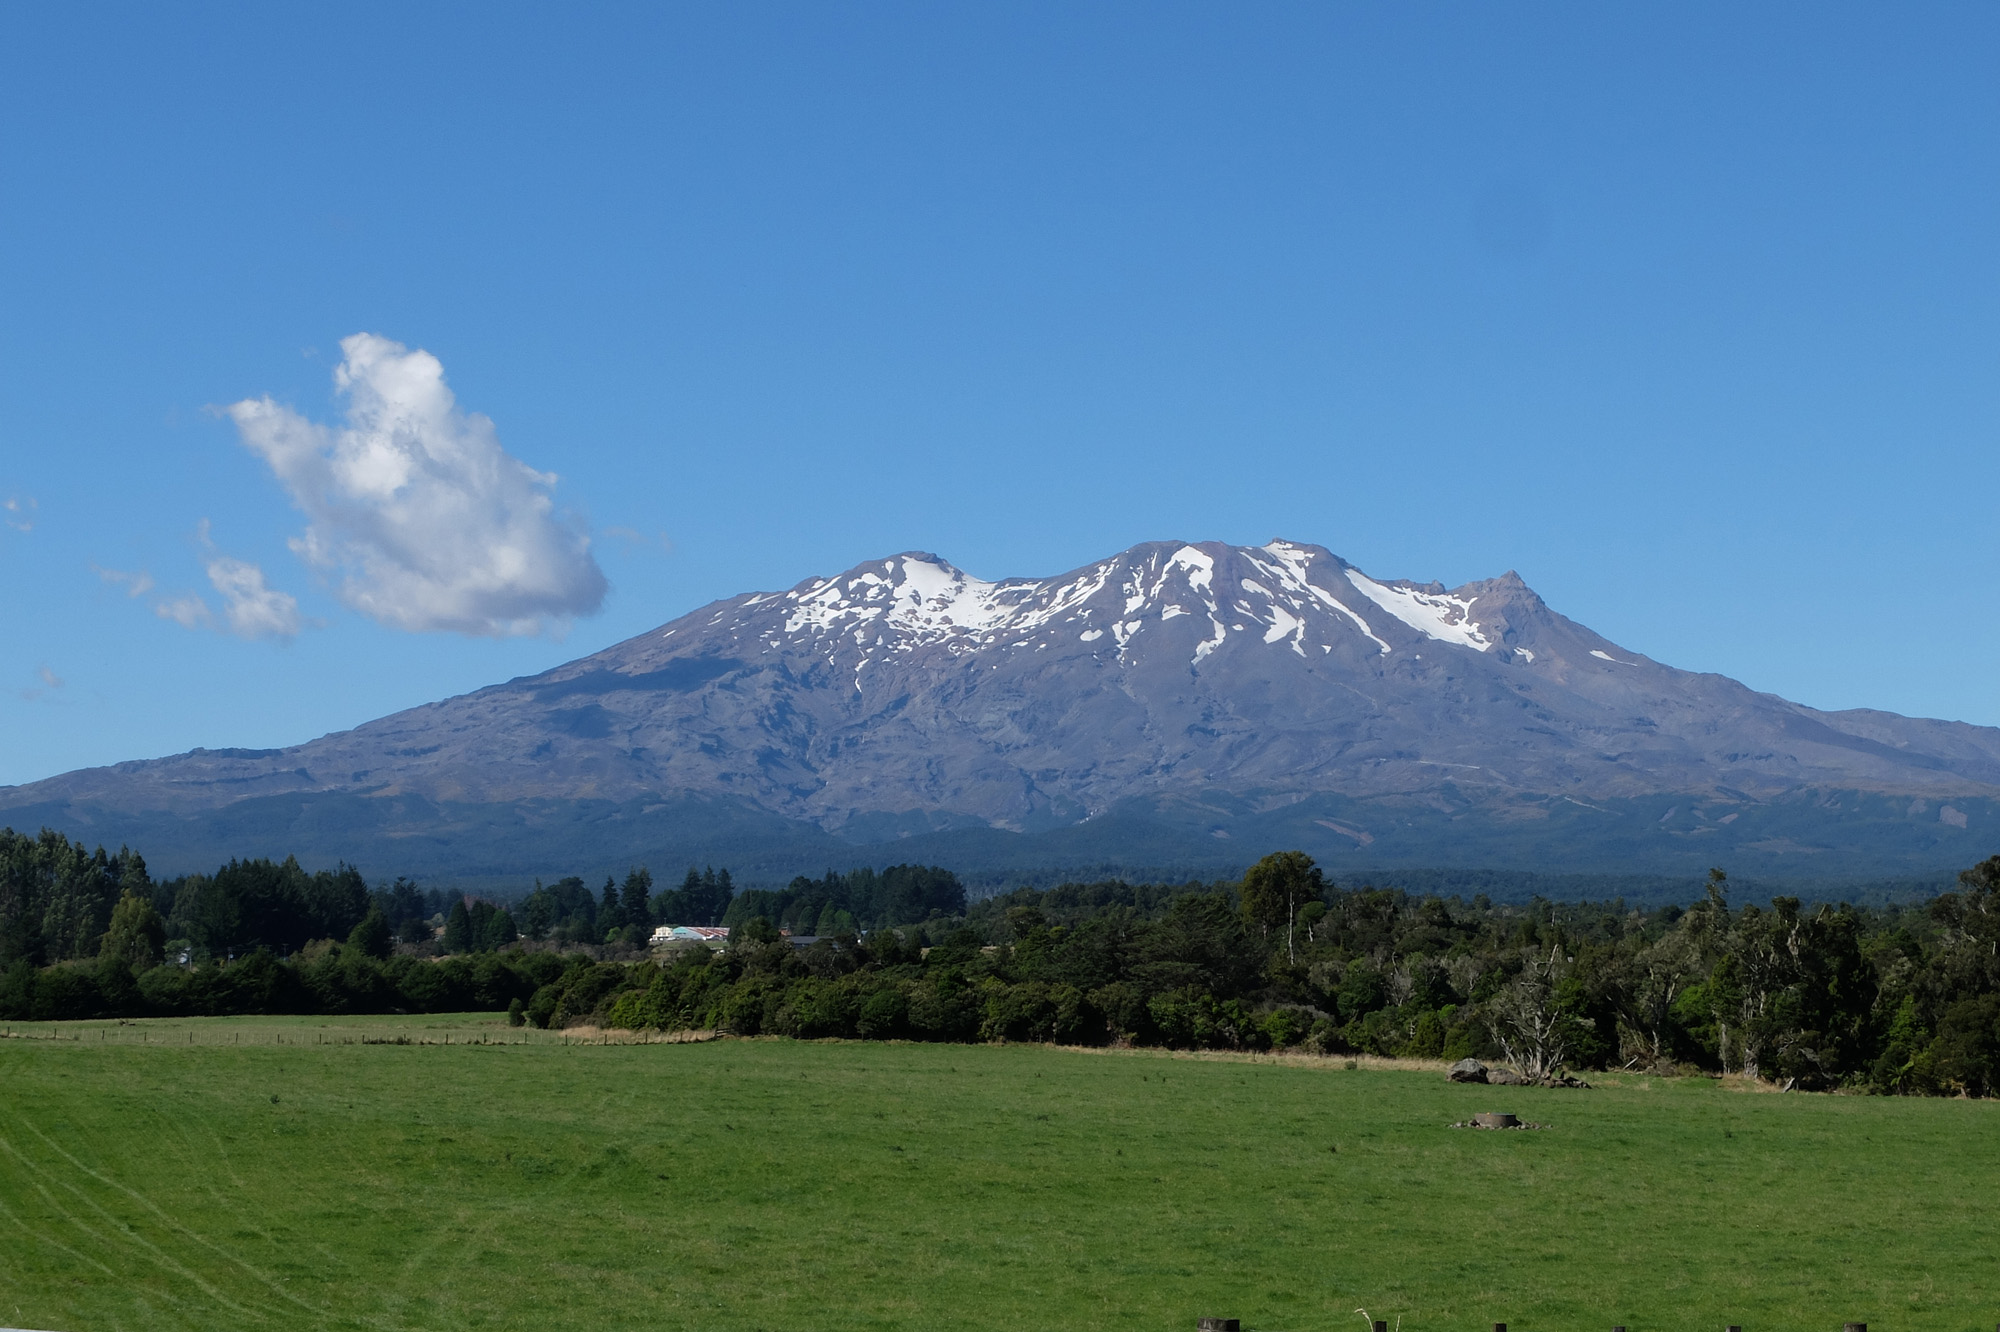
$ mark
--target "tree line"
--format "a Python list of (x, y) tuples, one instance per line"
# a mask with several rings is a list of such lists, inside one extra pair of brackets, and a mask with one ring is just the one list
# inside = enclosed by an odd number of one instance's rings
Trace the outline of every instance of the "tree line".
[[(878, 871), (867, 866), (844, 874), (830, 869), (818, 879), (799, 875), (784, 890), (736, 889), (728, 869), (690, 867), (678, 887), (656, 893), (649, 869), (635, 866), (620, 883), (609, 875), (596, 893), (575, 875), (546, 886), (539, 883), (518, 905), (518, 928), (523, 938), (569, 943), (601, 943), (643, 946), (658, 925), (732, 927), (760, 916), (797, 935), (852, 935), (864, 930), (964, 915), (968, 903), (965, 888), (952, 872), (935, 866), (897, 865)], [(512, 916), (494, 927), (502, 930), (515, 926)]]
[(947, 870), (905, 866), (798, 880), (783, 892), (738, 894), (728, 869), (689, 869), (678, 887), (654, 894), (649, 870), (640, 866), (595, 893), (575, 875), (535, 889), (514, 903), (494, 902), (396, 879), (372, 889), (353, 866), (308, 873), (295, 860), (233, 860), (213, 872), (156, 881), (137, 852), (92, 850), (48, 829), (33, 837), (0, 828), (0, 1018), (37, 1020), (181, 1013), (446, 1011), (525, 1000), (564, 970), (547, 948), (641, 949), (659, 924), (720, 924), (740, 898), (809, 918), (838, 893), (837, 927), (852, 929), (856, 909), (870, 923), (912, 921), (965, 906), (964, 890)]
[(1106, 1043), (1505, 1060), (1536, 1079), (1589, 1068), (1750, 1075), (1796, 1088), (1984, 1096), (2000, 1093), (2000, 856), (1963, 872), (1959, 889), (1918, 907), (1805, 906), (1794, 897), (1732, 907), (1726, 873), (1712, 870), (1699, 902), (1644, 911), (1612, 902), (1501, 904), (1332, 885), (1302, 852), (1266, 856), (1238, 882), (1183, 885), (1075, 884), (1003, 895), (972, 905), (964, 917), (797, 946), (761, 914), (737, 926), (726, 951), (689, 950), (659, 966), (578, 965), (529, 1000), (529, 1021), (824, 1037)]
[(620, 884), (608, 875), (599, 894), (593, 892), (580, 877), (570, 876), (546, 887), (540, 883), (520, 903), (520, 926), (526, 938), (564, 943), (617, 943), (642, 947), (657, 925), (719, 925), (736, 893), (728, 868), (698, 870), (691, 865), (679, 887), (655, 894), (649, 869), (635, 866)]
[[(1269, 855), (1236, 881), (1171, 885), (1111, 881), (1018, 891), (972, 903), (948, 870), (908, 866), (795, 879), (785, 890), (734, 891), (727, 871), (690, 871), (679, 887), (655, 894), (644, 868), (595, 894), (574, 877), (536, 890), (511, 907), (421, 891), (403, 879), (372, 891), (351, 867), (308, 874), (292, 860), (233, 862), (213, 873), (155, 883), (137, 855), (0, 832), (0, 1016), (12, 1018), (246, 1011), (357, 1012), (517, 1006), (522, 1021), (818, 1037), (1048, 1041), (1508, 1060), (1533, 1077), (1599, 1067), (1755, 1075), (1789, 1087), (1982, 1096), (2000, 1093), (2000, 856), (1964, 871), (1957, 890), (1912, 907), (1732, 903), (1720, 869), (1692, 905), (1643, 910), (1617, 902), (1501, 904), (1332, 884), (1302, 852)], [(562, 950), (579, 943), (640, 943), (655, 923), (729, 923), (727, 949), (690, 946), (635, 961)]]
[(654, 895), (649, 870), (634, 867), (621, 886), (608, 877), (599, 896), (573, 875), (509, 903), (469, 897), (448, 889), (423, 889), (401, 877), (371, 889), (358, 870), (343, 864), (330, 871), (307, 872), (295, 860), (233, 860), (214, 871), (156, 881), (137, 852), (93, 850), (48, 829), (33, 837), (0, 828), (0, 972), (24, 962), (34, 968), (96, 959), (120, 898), (131, 895), (149, 903), (165, 931), (161, 951), (185, 963), (232, 960), (262, 950), (283, 958), (323, 939), (343, 940), (366, 918), (378, 914), (393, 944), (447, 954), (494, 951), (522, 939), (574, 944), (643, 946), (656, 924), (719, 924), (737, 895), (728, 870), (690, 868), (679, 888)]

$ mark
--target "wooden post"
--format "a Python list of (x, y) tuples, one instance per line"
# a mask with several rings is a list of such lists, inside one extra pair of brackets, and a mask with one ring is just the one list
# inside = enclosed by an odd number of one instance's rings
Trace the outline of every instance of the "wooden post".
[(1867, 1324), (1864, 1322), (1849, 1322), (1844, 1325), (1844, 1332), (1867, 1332)]
[(1198, 1322), (1198, 1332), (1240, 1332), (1240, 1319), (1230, 1318), (1202, 1317)]
[(1375, 1320), (1372, 1324), (1372, 1332), (1388, 1332), (1388, 1322), (1381, 1320)]
[(1493, 1332), (1507, 1332), (1507, 1325), (1504, 1323), (1495, 1323), (1493, 1326)]

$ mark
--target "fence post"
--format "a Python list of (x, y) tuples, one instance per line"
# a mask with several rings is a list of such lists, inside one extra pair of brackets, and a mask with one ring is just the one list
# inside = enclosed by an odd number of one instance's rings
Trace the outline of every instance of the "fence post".
[(1202, 1317), (1198, 1321), (1198, 1332), (1240, 1332), (1240, 1320), (1233, 1318)]
[(1844, 1332), (1867, 1332), (1867, 1324), (1864, 1322), (1849, 1322), (1844, 1325)]

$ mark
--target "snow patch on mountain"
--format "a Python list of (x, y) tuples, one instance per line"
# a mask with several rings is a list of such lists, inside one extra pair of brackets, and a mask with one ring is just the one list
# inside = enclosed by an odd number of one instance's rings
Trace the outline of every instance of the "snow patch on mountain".
[(1169, 567), (1187, 570), (1187, 583), (1196, 590), (1205, 591), (1211, 588), (1214, 566), (1214, 558), (1192, 546), (1185, 546), (1176, 552), (1169, 562)]
[[(1277, 564), (1269, 564), (1257, 558), (1257, 552), (1245, 552), (1251, 562), (1274, 576), (1274, 581), (1294, 595), (1307, 597), (1325, 608), (1342, 616), (1377, 645), (1381, 655), (1390, 655), (1392, 646), (1375, 634), (1364, 618), (1310, 578), (1316, 552), (1283, 541), (1276, 541), (1260, 549), (1276, 559)], [(1244, 586), (1262, 592), (1262, 588), (1246, 581)]]
[(1351, 567), (1345, 570), (1348, 579), (1363, 595), (1410, 627), (1434, 639), (1467, 647), (1482, 652), (1489, 651), (1495, 644), (1471, 618), (1471, 608), (1476, 598), (1464, 599), (1444, 593), (1430, 593), (1407, 587), (1377, 583)]
[[(1061, 643), (1092, 644), (1107, 636), (1119, 663), (1164, 632), (1191, 669), (1199, 669), (1236, 635), (1244, 642), (1327, 656), (1349, 635), (1358, 633), (1383, 657), (1397, 650), (1383, 613), (1428, 639), (1488, 652), (1496, 638), (1472, 616), (1474, 598), (1372, 579), (1321, 548), (1276, 541), (1258, 548), (1158, 544), (1138, 548), (1055, 579), (990, 582), (968, 575), (935, 555), (912, 552), (860, 566), (844, 575), (812, 580), (784, 593), (762, 593), (733, 602), (736, 632), (769, 652), (794, 650), (817, 641), (828, 662), (847, 670), (854, 655), (873, 660), (938, 648), (954, 656), (984, 652), (1044, 651)], [(1529, 661), (1528, 654), (1501, 653), (1504, 660)], [(1197, 640), (1187, 626), (1207, 623)]]

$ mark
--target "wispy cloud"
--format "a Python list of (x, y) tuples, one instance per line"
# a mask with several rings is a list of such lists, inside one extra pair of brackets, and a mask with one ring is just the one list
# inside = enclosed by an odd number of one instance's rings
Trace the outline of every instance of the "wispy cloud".
[(93, 563), (90, 567), (104, 582), (121, 587), (129, 598), (138, 598), (155, 588), (155, 581), (149, 572), (142, 570), (129, 572), (97, 566)]
[(600, 608), (608, 584), (591, 553), (588, 535), (557, 515), (551, 493), (558, 478), (530, 468), (503, 450), (489, 418), (459, 410), (436, 357), (375, 335), (357, 334), (342, 340), (343, 361), (334, 374), (337, 389), (347, 397), (345, 426), (321, 426), (266, 398), (238, 402), (227, 409), (247, 446), (263, 457), (310, 523), (291, 548), (312, 566), (339, 574), (338, 592), (346, 605), (397, 629), (497, 636), (533, 635)]
[(40, 688), (24, 688), (19, 691), (20, 697), (29, 701), (34, 701), (64, 688), (66, 682), (60, 677), (46, 664), (37, 666), (36, 677), (42, 683)]
[(33, 531), (38, 511), (38, 502), (30, 497), (11, 496), (0, 502), (0, 519), (10, 529), (24, 533)]
[(642, 553), (672, 555), (674, 551), (673, 541), (662, 531), (650, 536), (628, 527), (612, 526), (601, 530), (604, 537), (614, 540), (618, 543), (622, 554), (629, 557)]
[(269, 587), (260, 565), (217, 554), (207, 562), (206, 571), (211, 583), (224, 600), (224, 619), (230, 632), (244, 638), (269, 638), (289, 639), (296, 636), (302, 626), (296, 598), (285, 592)]
[[(203, 564), (211, 586), (223, 598), (220, 619), (205, 599), (193, 592), (155, 602), (155, 614), (190, 629), (213, 628), (247, 639), (272, 638), (289, 641), (304, 627), (295, 596), (269, 586), (260, 566), (217, 551), (211, 538), (209, 520), (202, 519), (197, 536), (204, 554)], [(129, 584), (128, 595), (138, 596), (153, 585), (148, 574), (130, 575), (99, 569), (106, 581)]]
[(189, 629), (207, 627), (213, 623), (213, 616), (206, 602), (196, 595), (189, 594), (176, 598), (162, 601), (154, 605), (155, 613), (161, 618), (173, 621)]

